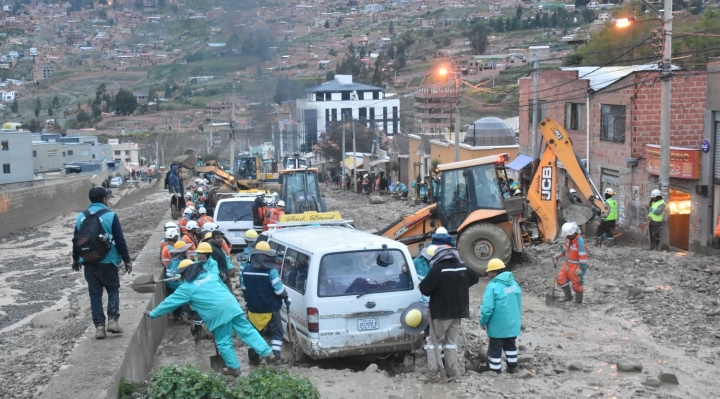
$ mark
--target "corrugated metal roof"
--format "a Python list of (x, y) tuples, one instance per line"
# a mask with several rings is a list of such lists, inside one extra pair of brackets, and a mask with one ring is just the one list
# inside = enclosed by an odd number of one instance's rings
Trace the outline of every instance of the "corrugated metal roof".
[(308, 89), (307, 88), (307, 92), (324, 92), (329, 91), (333, 92), (342, 91), (371, 91), (384, 90), (383, 88), (354, 82), (349, 84), (343, 84), (336, 79)]
[[(578, 71), (578, 79), (590, 80), (590, 88), (594, 91), (600, 90), (635, 72), (650, 71), (655, 71), (659, 70), (658, 64), (646, 64), (642, 65), (623, 66), (605, 67), (562, 67), (559, 69), (566, 71)], [(673, 70), (679, 69), (673, 66)]]

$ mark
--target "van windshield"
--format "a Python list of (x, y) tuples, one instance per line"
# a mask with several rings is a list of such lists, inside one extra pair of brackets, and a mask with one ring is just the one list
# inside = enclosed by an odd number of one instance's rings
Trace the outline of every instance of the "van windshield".
[(215, 219), (216, 222), (228, 221), (232, 222), (237, 221), (252, 221), (252, 207), (253, 201), (230, 201), (226, 202), (221, 202), (217, 211), (217, 216)]
[(398, 250), (389, 250), (394, 262), (388, 266), (379, 266), (376, 261), (378, 256), (382, 251), (380, 249), (338, 253), (325, 255), (322, 259), (320, 265), (318, 291), (319, 297), (327, 297), (396, 291), (409, 290), (414, 289), (411, 275), (404, 254)]

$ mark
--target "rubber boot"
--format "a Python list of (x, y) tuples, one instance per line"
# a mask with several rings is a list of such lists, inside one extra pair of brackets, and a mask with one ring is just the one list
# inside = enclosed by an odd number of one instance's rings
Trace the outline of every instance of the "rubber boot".
[(105, 326), (98, 326), (96, 327), (96, 331), (95, 338), (98, 339), (105, 339), (106, 337), (106, 335)]
[(227, 368), (223, 368), (222, 373), (224, 375), (239, 377), (241, 374), (241, 370), (239, 369), (232, 369), (225, 367)]
[(558, 300), (558, 302), (567, 302), (573, 300), (573, 298), (570, 287), (568, 286), (564, 286), (562, 287), (561, 287), (565, 296), (565, 297)]
[(576, 292), (575, 295), (575, 304), (582, 304), (583, 300), (583, 292)]
[(114, 320), (110, 319), (108, 323), (107, 330), (109, 332), (118, 334), (123, 333), (123, 331), (119, 326), (118, 320)]

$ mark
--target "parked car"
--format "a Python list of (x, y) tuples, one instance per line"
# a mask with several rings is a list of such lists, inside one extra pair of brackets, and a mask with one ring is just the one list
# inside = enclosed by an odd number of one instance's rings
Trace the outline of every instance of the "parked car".
[(124, 180), (122, 177), (118, 176), (114, 177), (113, 177), (110, 182), (110, 187), (114, 188), (121, 187), (123, 184)]
[(229, 198), (220, 199), (217, 203), (215, 207), (213, 218), (219, 229), (223, 232), (234, 249), (242, 248), (247, 245), (244, 239), (246, 230), (253, 229), (252, 206), (257, 194), (251, 193), (246, 194), (231, 194)]
[(404, 354), (421, 347), (423, 336), (406, 334), (400, 324), (400, 315), (407, 306), (421, 298), (418, 280), (408, 248), (402, 243), (345, 226), (329, 225), (320, 222), (320, 226), (287, 226), (267, 232), (269, 245), (277, 251), (281, 279), (292, 301), (289, 314), (284, 307), (281, 311), (285, 340), (290, 343), (294, 362), (300, 362), (307, 358), (317, 359), (356, 356), (375, 358)]

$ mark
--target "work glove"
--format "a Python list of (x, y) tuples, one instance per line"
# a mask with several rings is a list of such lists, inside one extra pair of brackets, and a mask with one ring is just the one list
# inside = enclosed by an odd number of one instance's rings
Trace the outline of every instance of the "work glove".
[(553, 259), (557, 260), (561, 258), (564, 255), (561, 253), (557, 253), (559, 254), (554, 255)]
[(290, 298), (288, 297), (284, 298), (283, 300), (286, 306), (287, 307), (289, 308), (292, 302)]
[(125, 273), (125, 274), (129, 274), (132, 272), (133, 268), (132, 266), (133, 266), (132, 262), (124, 262), (121, 268)]
[(76, 272), (80, 271), (81, 267), (81, 263), (80, 265), (79, 261), (75, 260), (72, 264), (72, 270)]
[(577, 268), (575, 272), (576, 277), (577, 276), (580, 276), (582, 274), (582, 270), (581, 268)]

